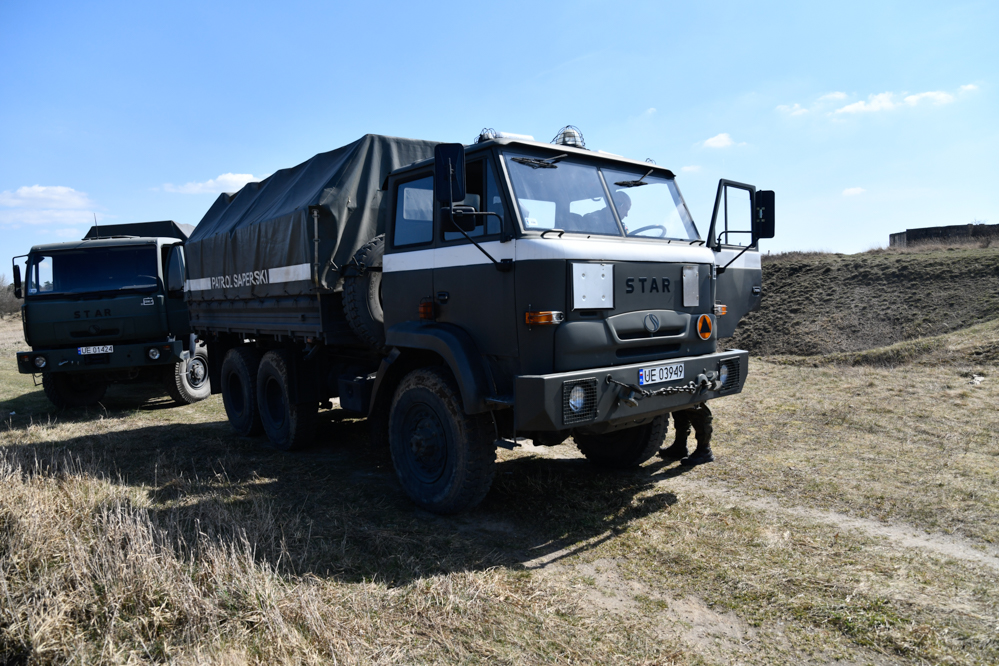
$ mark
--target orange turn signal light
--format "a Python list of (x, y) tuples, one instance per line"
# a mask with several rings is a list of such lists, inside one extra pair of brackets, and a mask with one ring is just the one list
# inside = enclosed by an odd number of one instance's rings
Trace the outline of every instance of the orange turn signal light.
[(419, 307), (419, 318), (422, 320), (435, 320), (435, 306), (434, 302), (428, 299), (420, 302)]
[(563, 312), (559, 311), (536, 311), (532, 312), (528, 311), (525, 316), (525, 321), (527, 325), (556, 325), (564, 321), (565, 317)]
[(716, 304), (714, 307), (714, 314), (717, 316), (723, 316), (727, 314), (727, 305), (721, 304)]

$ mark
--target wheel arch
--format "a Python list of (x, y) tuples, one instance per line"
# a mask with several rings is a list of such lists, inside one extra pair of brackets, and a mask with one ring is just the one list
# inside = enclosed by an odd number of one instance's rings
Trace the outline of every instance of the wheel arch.
[(405, 322), (391, 327), (386, 334), (387, 344), (394, 349), (381, 363), (372, 393), (370, 412), (375, 410), (378, 401), (386, 396), (389, 401), (394, 388), (406, 373), (418, 367), (439, 363), (447, 366), (458, 383), (464, 409), (467, 414), (476, 414), (490, 411), (487, 399), (492, 393), (489, 372), (473, 340), (463, 329), (450, 324)]

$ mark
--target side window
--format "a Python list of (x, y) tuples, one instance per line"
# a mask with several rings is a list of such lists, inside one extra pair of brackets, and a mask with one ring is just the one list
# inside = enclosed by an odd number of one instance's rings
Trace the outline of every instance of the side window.
[(725, 186), (720, 194), (722, 198), (718, 210), (718, 215), (715, 226), (715, 232), (720, 245), (747, 246), (752, 243), (752, 208), (750, 192), (740, 188)]
[[(479, 160), (468, 163), (466, 167), (466, 196), (464, 200), (456, 203), (472, 206), (478, 211), (494, 212), (502, 216), (504, 215), (503, 199), (499, 189), (491, 163), (487, 160)], [(468, 233), (471, 238), (499, 234), (502, 227), (502, 219), (491, 215), (476, 217), (476, 228)], [(444, 232), (444, 241), (450, 241), (465, 238), (459, 231)]]
[(433, 176), (428, 176), (420, 179), (403, 183), (398, 186), (396, 200), (395, 224), (392, 242), (395, 247), (429, 243), (433, 238)]

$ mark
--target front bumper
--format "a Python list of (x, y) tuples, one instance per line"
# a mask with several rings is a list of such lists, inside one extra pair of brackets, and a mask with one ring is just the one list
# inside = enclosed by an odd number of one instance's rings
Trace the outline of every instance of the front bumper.
[[(668, 359), (655, 363), (645, 363), (589, 369), (548, 375), (520, 376), (515, 379), (514, 411), (516, 431), (555, 431), (573, 428), (605, 427), (627, 424), (677, 410), (718, 397), (742, 392), (748, 369), (748, 351), (727, 350), (705, 355)], [(724, 361), (729, 373), (728, 378), (719, 390), (701, 389), (694, 393), (681, 393), (640, 398), (634, 406), (621, 400), (630, 392), (627, 388), (607, 382), (607, 377), (628, 384), (638, 384), (638, 370), (655, 364), (684, 363), (684, 379), (645, 386), (649, 390), (685, 385), (699, 376), (717, 372)], [(580, 412), (573, 412), (568, 405), (569, 392), (575, 385), (583, 385), (587, 396), (584, 407)]]
[[(98, 372), (139, 367), (151, 367), (175, 364), (186, 358), (187, 354), (183, 349), (183, 341), (176, 340), (133, 344), (113, 344), (113, 352), (106, 354), (79, 354), (79, 348), (57, 349), (37, 349), (30, 352), (17, 352), (17, 364), (19, 372), (23, 374), (33, 374), (53, 372), (73, 372), (77, 371)], [(160, 351), (160, 357), (154, 361), (148, 357), (148, 350), (154, 347)], [(45, 366), (38, 369), (33, 360), (38, 356), (44, 356), (46, 360)]]

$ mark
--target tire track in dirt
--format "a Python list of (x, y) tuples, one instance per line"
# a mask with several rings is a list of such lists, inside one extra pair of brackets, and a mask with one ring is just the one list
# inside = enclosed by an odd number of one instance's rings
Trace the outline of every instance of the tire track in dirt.
[(842, 513), (803, 506), (787, 506), (768, 498), (749, 496), (718, 481), (701, 481), (686, 475), (660, 481), (657, 485), (667, 487), (674, 491), (688, 490), (725, 502), (759, 510), (768, 513), (783, 514), (834, 525), (844, 530), (854, 530), (868, 536), (885, 538), (902, 547), (924, 550), (946, 557), (984, 565), (999, 572), (999, 549), (955, 536), (938, 533), (929, 533), (906, 523), (884, 523), (879, 521), (851, 516)]

